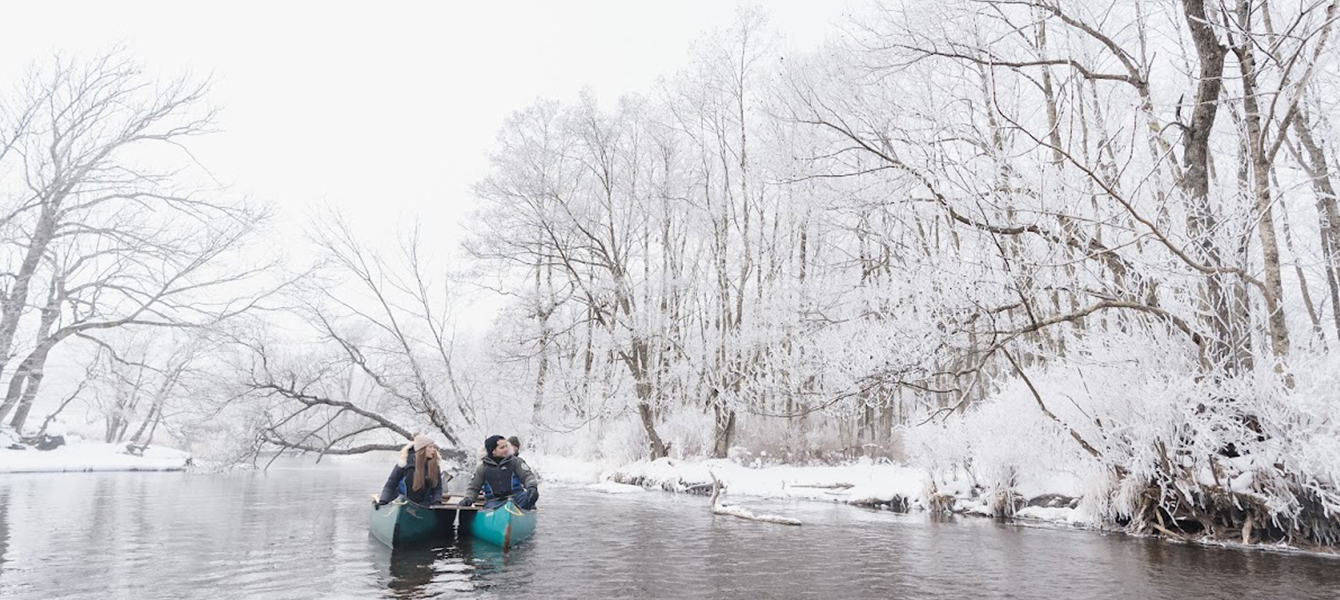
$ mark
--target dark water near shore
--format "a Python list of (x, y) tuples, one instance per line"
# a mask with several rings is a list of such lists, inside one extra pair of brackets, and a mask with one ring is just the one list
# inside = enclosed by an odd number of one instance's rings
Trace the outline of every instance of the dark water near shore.
[(804, 527), (785, 527), (710, 516), (705, 499), (656, 493), (604, 494), (578, 488), (545, 486), (538, 532), (528, 543), (505, 554), (484, 544), (449, 543), (436, 547), (390, 551), (367, 534), (366, 501), (386, 476), (381, 465), (345, 464), (220, 475), (147, 473), (0, 475), (0, 598), (495, 598), (513, 600), (540, 598), (1105, 598), (1340, 598), (1340, 560), (1319, 556), (1183, 546), (1125, 536), (1009, 525), (983, 519), (935, 520), (826, 504), (741, 502), (802, 519)]

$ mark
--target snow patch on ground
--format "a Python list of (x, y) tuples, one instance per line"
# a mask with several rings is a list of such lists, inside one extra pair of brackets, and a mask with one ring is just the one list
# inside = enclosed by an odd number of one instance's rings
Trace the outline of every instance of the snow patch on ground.
[(1062, 523), (1077, 525), (1084, 525), (1090, 523), (1092, 519), (1088, 513), (1080, 508), (1028, 506), (1018, 510), (1014, 515), (1014, 519)]
[(608, 479), (605, 474), (611, 466), (602, 462), (587, 461), (556, 455), (546, 455), (528, 452), (520, 456), (526, 463), (533, 468), (544, 482), (572, 484), (596, 484)]
[(1015, 486), (1014, 491), (1024, 499), (1029, 500), (1045, 496), (1063, 496), (1071, 498), (1077, 498), (1083, 496), (1083, 481), (1079, 475), (1065, 472), (1041, 472), (1029, 477), (1023, 477), (1019, 483)]
[(140, 457), (126, 454), (126, 445), (76, 441), (49, 451), (39, 451), (32, 447), (22, 450), (12, 450), (7, 448), (13, 442), (7, 439), (0, 439), (0, 473), (92, 472), (117, 471), (180, 471), (185, 469), (191, 456), (183, 451), (157, 446), (149, 446)]
[(645, 493), (647, 490), (642, 487), (618, 483), (611, 481), (605, 481), (599, 483), (586, 485), (583, 489), (587, 489), (603, 493), (616, 494)]
[(620, 466), (586, 462), (562, 457), (529, 455), (524, 458), (539, 472), (545, 481), (581, 484), (600, 484), (594, 487), (603, 491), (646, 489), (706, 495), (710, 492), (714, 475), (729, 495), (761, 498), (814, 500), (889, 507), (904, 511), (914, 507), (926, 507), (927, 478), (922, 470), (889, 464), (875, 464), (868, 460), (842, 466), (777, 466), (751, 468), (723, 459), (696, 461), (669, 459), (642, 461)]
[(954, 505), (953, 512), (959, 512), (970, 515), (989, 517), (995, 517), (994, 510), (986, 502), (976, 499), (958, 499)]

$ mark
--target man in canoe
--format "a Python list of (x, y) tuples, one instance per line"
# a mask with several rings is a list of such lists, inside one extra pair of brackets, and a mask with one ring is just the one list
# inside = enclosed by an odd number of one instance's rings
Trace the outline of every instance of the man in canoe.
[(538, 498), (538, 478), (532, 469), (521, 459), (513, 455), (511, 443), (502, 436), (494, 435), (487, 438), (484, 447), (487, 453), (477, 468), (460, 504), (464, 506), (472, 506), (482, 491), (487, 502), (499, 501), (510, 497), (519, 508), (528, 510), (533, 509)]
[(385, 505), (399, 496), (403, 496), (411, 502), (423, 505), (439, 504), (442, 499), (444, 483), (441, 477), (439, 452), (433, 440), (424, 434), (416, 434), (411, 443), (402, 448), (400, 460), (393, 469), (384, 486), (378, 501), (378, 505)]

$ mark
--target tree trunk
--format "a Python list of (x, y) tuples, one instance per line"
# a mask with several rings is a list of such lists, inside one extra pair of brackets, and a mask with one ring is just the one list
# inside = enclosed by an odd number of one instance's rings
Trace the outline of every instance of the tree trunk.
[[(1188, 231), (1198, 250), (1198, 258), (1211, 266), (1223, 265), (1223, 261), (1214, 237), (1217, 227), (1217, 217), (1209, 200), (1209, 142), (1219, 106), (1226, 49), (1219, 41), (1206, 13), (1205, 0), (1183, 0), (1183, 8), (1199, 59), (1198, 81), (1194, 97), (1194, 107), (1183, 138), (1183, 159), (1184, 171), (1181, 186), (1187, 202)], [(1232, 340), (1231, 324), (1236, 317), (1231, 310), (1230, 283), (1224, 274), (1214, 273), (1207, 276), (1201, 296), (1207, 329), (1211, 332), (1207, 341), (1208, 353), (1214, 367), (1230, 374), (1238, 370)]]
[(135, 444), (140, 444), (140, 439), (148, 429), (150, 425), (157, 417), (161, 412), (161, 401), (151, 406), (150, 410), (134, 433), (130, 436), (130, 443)]
[[(0, 298), (0, 373), (5, 368), (12, 357), (13, 341), (18, 329), (19, 322), (28, 303), (29, 287), (33, 276), (47, 247), (54, 236), (57, 204), (49, 200), (42, 205), (42, 211), (22, 262), (12, 284), (10, 293)], [(13, 407), (8, 401), (0, 411), (0, 420)]]
[(1295, 152), (1295, 157), (1310, 178), (1317, 197), (1316, 208), (1318, 217), (1323, 269), (1329, 287), (1333, 322), (1338, 340), (1340, 337), (1340, 210), (1337, 206), (1337, 196), (1330, 174), (1329, 165), (1324, 148), (1317, 142), (1310, 128), (1307, 115), (1300, 108), (1293, 123), (1294, 130), (1306, 156)]
[[(10, 391), (16, 390), (19, 386), (13, 384), (19, 382), (23, 390), (10, 424), (16, 431), (21, 432), (29, 415), (36, 395), (44, 376), (42, 372), (43, 366), (35, 363), (31, 366), (26, 359), (20, 366), (11, 382)], [(41, 359), (42, 364), (45, 360), (44, 354)]]
[(531, 420), (533, 424), (538, 424), (543, 410), (549, 367), (549, 348), (552, 334), (550, 330), (549, 319), (554, 307), (548, 306), (539, 311), (539, 324), (540, 330), (538, 342), (538, 364), (536, 377)]
[(160, 408), (152, 424), (146, 437), (143, 442), (144, 447), (152, 444), (158, 425), (163, 421), (163, 414)]
[[(1283, 290), (1279, 247), (1274, 223), (1270, 184), (1270, 161), (1267, 152), (1258, 103), (1256, 73), (1253, 48), (1250, 39), (1234, 49), (1240, 66), (1244, 96), (1244, 107), (1248, 152), (1251, 162), (1255, 212), (1265, 271), (1265, 286), (1264, 295), (1272, 351), (1277, 358), (1287, 357), (1289, 351), (1290, 341), (1283, 305)], [(1239, 26), (1245, 31), (1250, 31), (1250, 0), (1239, 0)]]
[(0, 408), (0, 419), (4, 418), (10, 407), (17, 406), (11, 424), (17, 431), (22, 431), (42, 381), (45, 362), (50, 351), (59, 341), (70, 334), (59, 330), (55, 337), (50, 333), (59, 315), (60, 303), (63, 297), (60, 292), (59, 280), (53, 277), (48, 293), (47, 301), (41, 310), (41, 315), (37, 333), (37, 344), (33, 351), (25, 358), (11, 378), (3, 405)]
[[(1058, 179), (1063, 179), (1065, 164), (1061, 134), (1062, 125), (1060, 120), (1050, 67), (1044, 65), (1041, 70), (1041, 85), (1045, 103), (1048, 126), (1048, 142), (1051, 147), (1051, 165)], [(1047, 35), (1045, 15), (1040, 12), (1036, 27), (1036, 41), (1040, 59), (1047, 60)], [(1062, 211), (1057, 213), (1058, 225), (1068, 238), (1077, 238), (1080, 230), (1072, 218)], [(1067, 246), (1063, 249), (1067, 258), (1063, 265), (1064, 274), (1068, 280), (1074, 280), (1076, 272), (1074, 248)], [(1063, 335), (1046, 336), (1058, 355), (1065, 356), (1065, 345)], [(1051, 292), (1052, 308), (1058, 313), (1063, 310), (1060, 289), (1055, 289)], [(1067, 307), (1070, 312), (1078, 310), (1078, 302), (1074, 294), (1067, 294)], [(1084, 329), (1083, 319), (1076, 319), (1071, 325), (1074, 331), (1079, 332)]]
[(729, 450), (732, 445), (736, 426), (736, 412), (717, 403), (714, 407), (715, 427), (712, 458), (728, 458)]
[[(1318, 311), (1312, 297), (1307, 277), (1301, 265), (1300, 257), (1290, 224), (1288, 207), (1282, 202), (1285, 198), (1281, 197), (1280, 202), (1281, 229), (1285, 240), (1285, 246), (1291, 257), (1295, 275), (1298, 279), (1301, 297), (1313, 328), (1313, 332), (1324, 349), (1327, 345), (1326, 340)], [(1272, 177), (1278, 187), (1277, 178)]]
[(624, 361), (635, 381), (635, 391), (637, 399), (637, 409), (644, 431), (647, 436), (653, 461), (667, 456), (667, 450), (655, 427), (655, 414), (651, 403), (653, 392), (647, 366), (647, 343), (642, 340), (633, 340), (632, 345), (632, 353), (623, 355)]

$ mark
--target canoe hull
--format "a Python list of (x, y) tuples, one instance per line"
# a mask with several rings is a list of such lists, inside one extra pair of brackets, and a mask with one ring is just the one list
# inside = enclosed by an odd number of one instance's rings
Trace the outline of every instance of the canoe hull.
[(369, 527), (373, 536), (388, 546), (394, 547), (451, 536), (457, 511), (449, 509), (433, 509), (412, 503), (396, 501), (379, 507), (374, 505), (369, 511)]
[(532, 535), (536, 526), (537, 514), (535, 510), (522, 510), (510, 501), (498, 508), (490, 510), (481, 509), (472, 515), (462, 515), (470, 521), (469, 525), (473, 538), (507, 549), (522, 542)]

